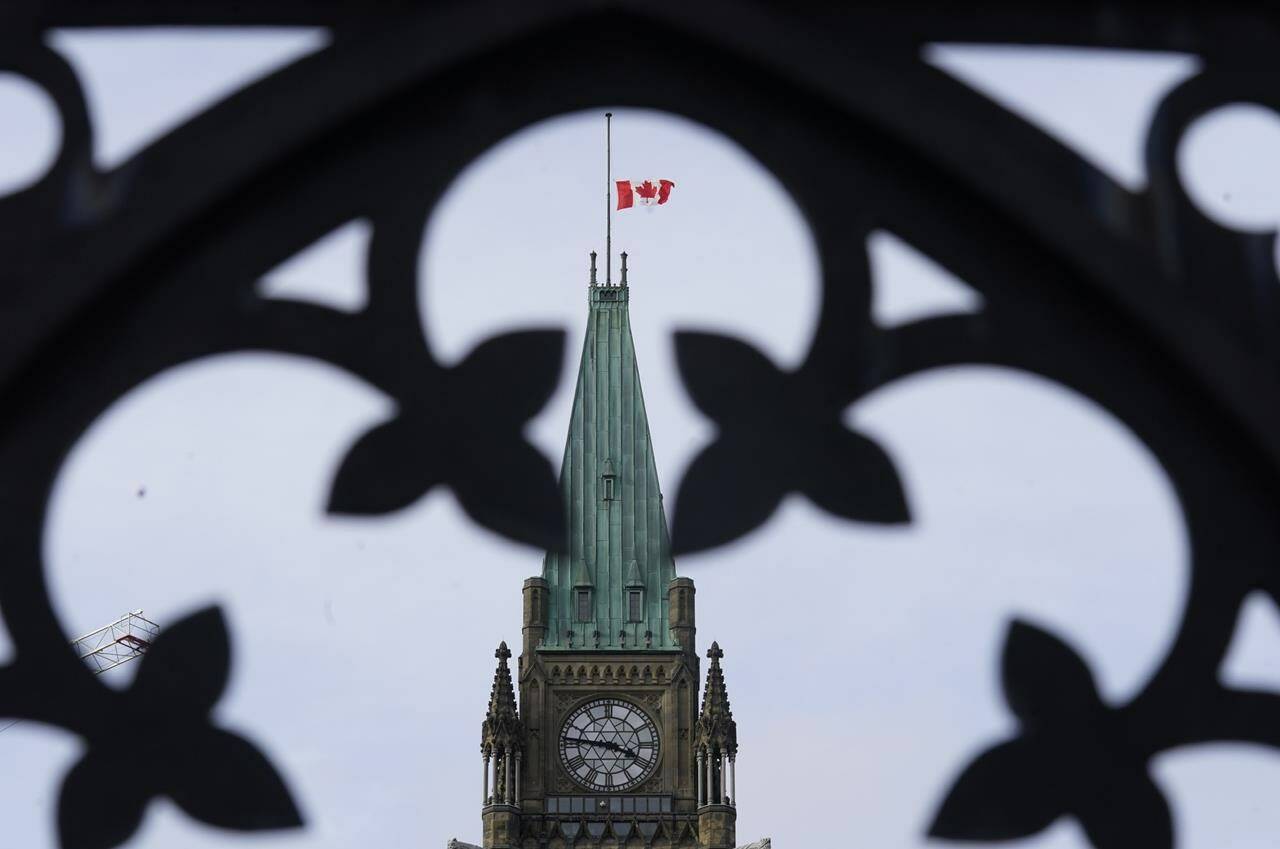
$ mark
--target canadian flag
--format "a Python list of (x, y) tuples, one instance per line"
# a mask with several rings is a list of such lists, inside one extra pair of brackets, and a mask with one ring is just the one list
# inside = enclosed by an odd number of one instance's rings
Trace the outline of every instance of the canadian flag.
[(675, 185), (673, 181), (662, 179), (657, 180), (648, 180), (638, 183), (627, 180), (620, 180), (616, 181), (618, 199), (616, 208), (620, 210), (632, 207), (637, 202), (643, 205), (658, 205), (665, 204), (669, 199), (671, 192)]

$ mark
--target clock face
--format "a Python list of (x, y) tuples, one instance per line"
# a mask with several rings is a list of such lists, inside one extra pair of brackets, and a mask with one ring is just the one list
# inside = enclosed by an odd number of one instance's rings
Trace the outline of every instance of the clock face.
[(597, 791), (623, 791), (635, 787), (648, 777), (657, 765), (659, 753), (659, 739), (656, 726), (647, 714), (634, 704), (622, 699), (595, 699), (579, 707), (568, 716), (560, 733), (559, 747), (562, 765), (578, 783)]

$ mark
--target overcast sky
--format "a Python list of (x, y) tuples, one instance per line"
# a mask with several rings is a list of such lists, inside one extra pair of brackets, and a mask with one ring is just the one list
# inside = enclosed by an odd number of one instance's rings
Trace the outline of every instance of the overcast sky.
[[(1168, 479), (1147, 449), (1103, 408), (1042, 378), (980, 366), (937, 370), (884, 388), (848, 410), (848, 418), (888, 448), (904, 478), (915, 521), (897, 529), (832, 521), (798, 496), (741, 543), (676, 563), (697, 581), (699, 648), (719, 640), (739, 733), (739, 840), (774, 836), (780, 849), (823, 845), (833, 806), (861, 847), (941, 847), (923, 836), (939, 798), (971, 756), (1013, 728), (994, 681), (1005, 628), (1015, 614), (1043, 623), (1084, 652), (1107, 700), (1125, 700), (1139, 690), (1171, 643), (1186, 594), (1188, 554), (1182, 517)], [(224, 606), (234, 638), (233, 680), (218, 717), (263, 745), (295, 791), (308, 822), (305, 831), (245, 836), (201, 827), (163, 800), (152, 805), (134, 848), (440, 846), (451, 836), (479, 842), (479, 734), (498, 640), (519, 643), (521, 579), (538, 572), (540, 554), (473, 526), (444, 490), (387, 519), (333, 519), (322, 514), (329, 481), (347, 446), (394, 409), (391, 400), (332, 366), (289, 356), (242, 353), (195, 362), (154, 378), (114, 404), (78, 443), (58, 480), (44, 542), (56, 604), (69, 635), (89, 631), (139, 606), (163, 626), (210, 602)], [(670, 500), (690, 459), (713, 432), (689, 402), (673, 367), (672, 330), (699, 326), (748, 338), (786, 368), (804, 357), (818, 309), (818, 263), (805, 222), (782, 186), (730, 140), (682, 118), (639, 110), (614, 110), (614, 176), (676, 180), (669, 205), (617, 214), (614, 246), (631, 254), (632, 320), (660, 475)], [(556, 324), (570, 333), (561, 388), (528, 430), (536, 445), (559, 463), (584, 325), (587, 251), (603, 250), (601, 110), (548, 120), (501, 143), (462, 174), (428, 224), (419, 265), (424, 325), (437, 357), (453, 363), (485, 337), (517, 326)], [(114, 166), (218, 96), (326, 42), (322, 32), (199, 33), (161, 29), (142, 33), (59, 33), (51, 42), (73, 61), (89, 93), (100, 164)], [(950, 47), (927, 57), (1030, 117), (1131, 188), (1146, 184), (1140, 145), (1157, 98), (1197, 68), (1194, 57)], [(1261, 747), (1208, 745), (1158, 757), (1155, 777), (1173, 799), (1183, 849), (1271, 846), (1280, 830), (1280, 759)], [(1273, 160), (1280, 121), (1243, 107), (1208, 120), (1189, 136), (1181, 156), (1196, 201), (1234, 226), (1271, 230), (1280, 218)], [(81, 747), (75, 737), (25, 722), (0, 734), (0, 812), (6, 846), (52, 848), (55, 789)], [(870, 241), (877, 321), (889, 325), (932, 313), (982, 309), (978, 295), (899, 237), (881, 232)], [(355, 221), (266, 277), (262, 293), (359, 309), (367, 226)], [(42, 92), (11, 74), (0, 74), (0, 193), (38, 179), (61, 132)], [(1278, 687), (1279, 625), (1270, 601), (1250, 601), (1224, 676)], [(1038, 837), (1001, 846), (1085, 849), (1076, 825), (1063, 820)], [(110, 682), (123, 687), (137, 669), (125, 667)]]

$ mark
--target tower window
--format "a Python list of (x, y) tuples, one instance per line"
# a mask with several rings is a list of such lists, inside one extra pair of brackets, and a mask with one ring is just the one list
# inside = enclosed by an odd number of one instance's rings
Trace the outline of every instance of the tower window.
[(633, 622), (639, 622), (643, 620), (642, 611), (642, 595), (643, 591), (640, 589), (629, 589), (627, 592), (628, 604), (628, 621)]
[(615, 484), (616, 476), (607, 474), (602, 477), (603, 493), (602, 497), (604, 501), (611, 501), (615, 500)]
[(576, 620), (584, 622), (592, 620), (591, 593), (589, 589), (580, 589), (576, 591)]

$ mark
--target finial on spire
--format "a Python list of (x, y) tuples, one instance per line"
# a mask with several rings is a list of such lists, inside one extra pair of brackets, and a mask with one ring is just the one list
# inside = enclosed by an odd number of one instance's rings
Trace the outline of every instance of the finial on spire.
[(513, 656), (504, 640), (495, 652), (495, 657), (503, 661), (508, 659)]
[(621, 253), (621, 278), (620, 282), (622, 286), (627, 286), (627, 254), (625, 251)]
[(595, 287), (597, 284), (597, 254), (595, 251), (591, 251), (590, 256), (590, 286)]
[(707, 657), (713, 660), (713, 661), (718, 660), (724, 656), (724, 653), (721, 649), (716, 641), (714, 641), (707, 653)]

